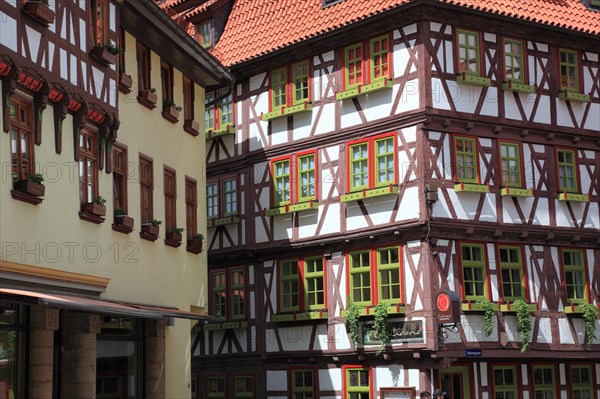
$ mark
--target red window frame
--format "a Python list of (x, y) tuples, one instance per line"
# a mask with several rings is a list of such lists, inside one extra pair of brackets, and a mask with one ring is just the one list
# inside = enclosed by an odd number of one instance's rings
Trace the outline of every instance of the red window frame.
[[(83, 128), (80, 133), (79, 154), (80, 173), (79, 177), (80, 183), (80, 204), (90, 203), (94, 201), (98, 195), (99, 190), (98, 186), (99, 170), (98, 164), (99, 158), (98, 137), (98, 133), (89, 129)], [(89, 174), (88, 165), (86, 161), (92, 162), (93, 174), (91, 183), (88, 179)], [(91, 185), (92, 189), (91, 198), (89, 197), (87, 188)], [(91, 147), (86, 144), (86, 139), (91, 140)], [(83, 168), (84, 172), (82, 177), (81, 170), (81, 166), (82, 162), (84, 166)]]
[(477, 136), (473, 136), (458, 134), (452, 134), (452, 142), (451, 151), (453, 166), (453, 182), (461, 182), (458, 177), (457, 163), (456, 152), (456, 138), (464, 138), (474, 140), (475, 144), (475, 154), (477, 178), (477, 184), (481, 184), (481, 174), (479, 156), (480, 149), (480, 145), (479, 140)]
[[(224, 273), (225, 277), (225, 303), (226, 315), (221, 320), (225, 321), (230, 320), (230, 321), (237, 320), (244, 320), (248, 318), (249, 308), (251, 305), (249, 300), (248, 283), (248, 268), (244, 266), (236, 266), (232, 267), (215, 269), (209, 271), (209, 310), (212, 314), (214, 303), (212, 295), (213, 281), (213, 274), (218, 273)], [(245, 304), (243, 317), (239, 316), (234, 319), (231, 314), (231, 294), (232, 289), (231, 285), (231, 276), (232, 272), (241, 270), (244, 274), (244, 298)]]
[(113, 175), (113, 197), (114, 209), (122, 209), (126, 212), (128, 208), (127, 193), (128, 166), (127, 161), (127, 147), (121, 144), (114, 143), (112, 147), (113, 157), (112, 171)]
[(459, 265), (460, 288), (461, 300), (465, 301), (464, 282), (463, 266), (462, 255), (462, 244), (473, 245), (483, 245), (483, 259), (485, 266), (486, 275), (485, 279), (486, 291), (486, 297), (490, 302), (492, 299), (492, 293), (490, 275), (490, 269), (488, 253), (488, 247), (486, 242), (475, 241), (457, 240), (456, 243), (457, 249), (458, 267)]
[(177, 228), (177, 219), (176, 215), (177, 201), (176, 174), (176, 170), (166, 165), (163, 166), (163, 184), (164, 194), (165, 216), (165, 228), (167, 232), (171, 232), (175, 228)]
[[(11, 144), (11, 171), (13, 175), (13, 180), (25, 180), (28, 176), (35, 173), (34, 142), (33, 121), (33, 103), (15, 95), (14, 94), (11, 101), (15, 111), (15, 116), (11, 116), (10, 124)], [(22, 144), (23, 139), (25, 137), (27, 158), (24, 160)], [(12, 144), (13, 138), (13, 133), (16, 137), (17, 153), (13, 152), (13, 148)], [(21, 109), (25, 111), (25, 120), (20, 120), (20, 113)]]
[(373, 366), (355, 365), (342, 365), (342, 385), (343, 399), (348, 397), (347, 387), (346, 374), (347, 369), (369, 369), (369, 395), (371, 398), (375, 398), (375, 390), (373, 378)]
[(136, 42), (137, 75), (138, 77), (138, 91), (151, 90), (151, 61), (150, 52), (149, 48), (145, 46), (139, 42)]
[(595, 364), (592, 362), (578, 361), (580, 362), (569, 362), (566, 369), (567, 386), (569, 387), (568, 394), (569, 399), (573, 399), (572, 392), (571, 388), (573, 387), (572, 380), (572, 375), (571, 370), (573, 366), (589, 366), (591, 370), (591, 377), (592, 387), (594, 394), (593, 398), (597, 398), (598, 382), (596, 379)]
[(306, 61), (308, 64), (308, 95), (307, 102), (311, 102), (313, 94), (312, 83), (313, 66), (310, 58), (302, 59), (296, 62), (292, 63), (269, 70), (269, 109), (270, 111), (274, 110), (273, 106), (272, 87), (272, 78), (273, 72), (285, 68), (286, 74), (286, 87), (285, 91), (286, 95), (286, 103), (283, 107), (289, 107), (294, 105), (293, 96), (294, 95), (293, 90), (294, 87), (293, 82), (293, 66)]
[(189, 120), (194, 120), (195, 113), (194, 107), (194, 103), (195, 99), (194, 92), (195, 85), (193, 81), (185, 76), (183, 76), (183, 104), (184, 120), (188, 121)]
[(520, 248), (522, 272), (524, 281), (523, 288), (525, 294), (524, 297), (526, 302), (530, 302), (529, 286), (529, 282), (528, 278), (526, 261), (525, 250), (525, 246), (521, 244), (511, 244), (496, 243), (494, 246), (497, 261), (496, 267), (497, 265), (498, 286), (499, 296), (502, 303), (504, 300), (503, 283), (500, 264), (500, 247), (516, 247)]
[(560, 189), (560, 173), (558, 165), (558, 154), (559, 150), (571, 151), (574, 154), (575, 168), (577, 187), (576, 191), (563, 190), (563, 191), (583, 193), (581, 182), (580, 163), (578, 153), (578, 148), (573, 147), (561, 146), (555, 146), (554, 150), (555, 168), (556, 187), (558, 192), (562, 192)]
[(315, 365), (310, 365), (304, 366), (299, 365), (293, 366), (288, 368), (287, 372), (288, 392), (288, 397), (291, 398), (293, 397), (293, 385), (292, 387), (293, 379), (293, 372), (296, 371), (308, 370), (312, 371), (313, 377), (313, 398), (317, 398), (317, 387), (319, 386), (318, 373), (318, 369)]
[[(361, 42), (357, 42), (351, 45), (343, 47), (341, 50), (342, 68), (342, 76), (341, 80), (342, 84), (342, 91), (347, 90), (346, 79), (347, 74), (346, 55), (346, 49), (360, 44), (362, 53), (363, 55), (361, 64), (362, 66), (362, 81), (357, 85), (360, 87), (372, 83), (371, 78), (371, 40), (379, 38), (387, 35), (378, 35)], [(388, 33), (388, 51), (387, 55), (388, 73), (387, 78), (392, 80), (393, 74), (393, 38), (391, 33)]]
[(529, 78), (528, 74), (529, 72), (528, 68), (527, 49), (527, 40), (509, 36), (501, 36), (500, 41), (501, 39), (502, 51), (502, 69), (503, 81), (507, 81), (506, 73), (505, 60), (505, 54), (504, 39), (521, 42), (522, 48), (522, 52), (523, 60), (522, 58), (523, 66), (522, 64), (523, 82), (525, 85), (529, 84)]
[(141, 223), (150, 223), (153, 219), (153, 191), (154, 187), (153, 170), (153, 160), (145, 155), (139, 154), (139, 173), (140, 197)]
[[(503, 143), (514, 144), (518, 146), (519, 155), (520, 171), (520, 176), (521, 180), (520, 185), (521, 188), (525, 187), (525, 168), (523, 156), (523, 152), (522, 143), (517, 141), (511, 140), (499, 139), (497, 142), (498, 157), (499, 177), (499, 182), (501, 187), (510, 186), (504, 182), (502, 175), (503, 169), (502, 169), (501, 146)], [(477, 146), (479, 145), (478, 139), (476, 140)], [(478, 152), (480, 147), (477, 147), (476, 151)], [(479, 174), (479, 167), (478, 169), (478, 176)], [(456, 175), (456, 168), (454, 174)], [(454, 150), (455, 146), (452, 147)]]
[[(352, 175), (352, 169), (350, 153), (351, 153), (351, 147), (355, 145), (367, 142), (368, 144), (368, 157), (369, 179), (369, 187), (366, 189), (372, 189), (378, 187), (376, 181), (376, 170), (375, 161), (376, 157), (375, 146), (375, 142), (381, 139), (392, 137), (394, 141), (394, 184), (398, 184), (398, 159), (397, 136), (395, 132), (380, 134), (369, 138), (350, 141), (346, 145), (347, 163), (346, 161), (347, 181), (347, 192), (351, 192), (352, 182), (351, 183)], [(363, 191), (361, 189), (357, 191)]]
[(305, 256), (299, 259), (282, 259), (277, 261), (277, 282), (276, 280), (277, 288), (277, 309), (278, 313), (288, 312), (281, 310), (281, 298), (280, 294), (281, 284), (280, 264), (283, 262), (296, 262), (296, 266), (298, 270), (298, 284), (299, 308), (298, 312), (302, 312), (307, 311), (305, 304), (305, 289), (304, 285), (305, 271), (305, 259), (312, 259), (321, 258), (323, 262), (324, 297), (323, 310), (327, 310), (328, 304), (327, 275), (327, 263), (325, 258), (320, 255), (316, 255), (314, 256)]
[(197, 193), (197, 181), (191, 177), (185, 176), (185, 191), (186, 213), (186, 225), (187, 239), (189, 240), (197, 234), (197, 210), (198, 206)]
[(398, 252), (400, 279), (400, 303), (404, 304), (406, 299), (406, 285), (404, 269), (404, 263), (403, 259), (404, 249), (402, 245), (391, 243), (388, 245), (383, 245), (375, 247), (359, 248), (346, 253), (345, 255), (346, 273), (346, 291), (349, 298), (351, 294), (351, 289), (350, 280), (351, 276), (350, 271), (350, 255), (353, 253), (369, 251), (371, 290), (371, 306), (377, 305), (379, 302), (379, 266), (377, 257), (378, 253), (377, 251), (389, 248), (396, 247), (398, 248)]
[[(271, 159), (270, 164), (271, 188), (272, 186), (271, 197), (271, 207), (276, 206), (275, 201), (274, 179), (275, 175), (274, 167), (276, 163), (287, 159), (290, 163), (290, 205), (299, 203), (298, 187), (299, 181), (299, 171), (298, 169), (299, 165), (298, 160), (302, 157), (313, 154), (315, 158), (315, 199), (313, 200), (318, 202), (319, 198), (319, 178), (318, 180), (319, 173), (318, 150), (314, 149), (315, 150), (308, 150)], [(308, 202), (309, 200), (301, 202)]]

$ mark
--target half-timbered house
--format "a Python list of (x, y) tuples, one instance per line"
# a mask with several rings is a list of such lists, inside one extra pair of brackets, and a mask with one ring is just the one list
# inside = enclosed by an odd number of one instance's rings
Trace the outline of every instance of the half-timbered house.
[(190, 330), (203, 318), (207, 307), (206, 258), (202, 250), (202, 235), (206, 235), (203, 155), (206, 141), (199, 135), (204, 109), (204, 90), (210, 86), (225, 86), (232, 81), (231, 73), (151, 1), (93, 0), (65, 1), (0, 0), (0, 69), (1, 103), (0, 161), (3, 176), (0, 182), (0, 398), (190, 398), (191, 392)]
[[(163, 0), (160, 6), (236, 74), (237, 81), (232, 91), (226, 86), (207, 94), (213, 101), (205, 116), (210, 313), (220, 320), (198, 329), (193, 348), (196, 398), (416, 398), (420, 391), (441, 387), (451, 399), (600, 397), (600, 327), (598, 320), (583, 318), (600, 304), (600, 39), (600, 10), (595, 1), (344, 0), (253, 0), (215, 1)], [(462, 302), (459, 328), (448, 330), (437, 325), (435, 297), (441, 291), (455, 291)], [(381, 329), (372, 329), (384, 319), (390, 340), (381, 348)]]

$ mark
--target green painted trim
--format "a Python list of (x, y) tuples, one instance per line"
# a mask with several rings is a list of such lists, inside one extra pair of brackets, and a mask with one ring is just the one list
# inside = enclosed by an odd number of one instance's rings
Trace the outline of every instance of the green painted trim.
[(279, 314), (275, 314), (271, 316), (271, 321), (274, 322), (300, 321), (313, 320), (317, 320), (328, 319), (328, 310), (316, 310), (314, 311), (309, 311), (297, 313)]
[(534, 85), (530, 85), (509, 80), (502, 85), (503, 90), (508, 91), (523, 93), (527, 94), (531, 94), (536, 92), (536, 86)]
[(562, 100), (569, 101), (585, 103), (589, 103), (590, 101), (590, 94), (578, 93), (571, 91), (565, 90), (561, 90), (558, 95), (558, 98)]
[(590, 201), (589, 196), (589, 194), (570, 193), (566, 192), (561, 192), (563, 193), (559, 193), (558, 198), (559, 201), (563, 201), (582, 202), (588, 202)]
[(287, 205), (284, 206), (276, 207), (268, 209), (265, 210), (265, 215), (268, 216), (274, 216), (289, 213), (289, 209)]
[(487, 87), (491, 86), (491, 79), (489, 78), (476, 75), (468, 74), (465, 71), (457, 76), (456, 81), (460, 84), (464, 84), (478, 86)]
[[(478, 302), (472, 301), (467, 301), (469, 302), (465, 302), (461, 303), (461, 308), (463, 312), (480, 312), (485, 310), (484, 305)], [(493, 306), (495, 311), (499, 311), (499, 304), (494, 302), (491, 302), (492, 306)]]
[(275, 110), (261, 115), (261, 119), (264, 121), (268, 121), (295, 114), (312, 111), (312, 103), (308, 102), (305, 102), (300, 104), (291, 106), (282, 106)]
[[(387, 306), (387, 314), (406, 314), (406, 308), (404, 304), (391, 304)], [(359, 316), (362, 317), (373, 316), (375, 312), (375, 306), (369, 306), (365, 307), (361, 307), (359, 311)], [(347, 317), (348, 313), (347, 309), (343, 309), (341, 312), (341, 317)]]
[(600, 0), (590, 0), (590, 5), (593, 6), (600, 7)]
[(234, 126), (229, 124), (217, 130), (210, 130), (206, 131), (205, 136), (206, 134), (206, 140), (208, 140), (228, 135), (235, 135), (236, 130)]
[(207, 220), (207, 226), (209, 227), (226, 225), (231, 224), (238, 224), (239, 222), (239, 217), (235, 216), (230, 216), (226, 217), (217, 219), (211, 219)]
[(379, 79), (375, 82), (336, 93), (336, 100), (341, 100), (353, 98), (367, 93), (371, 93), (387, 89), (391, 89), (393, 86), (393, 81), (387, 77), (383, 79)]
[(579, 304), (569, 304), (571, 305), (566, 305), (564, 308), (564, 313), (567, 314), (583, 314), (584, 312), (584, 306)]
[(229, 329), (232, 329), (247, 328), (249, 322), (245, 321), (235, 321), (233, 322), (223, 322), (209, 323), (204, 326), (206, 332), (207, 331), (217, 331)]
[(533, 189), (528, 189), (509, 187), (505, 187), (501, 189), (501, 196), (522, 197), (529, 197), (533, 196)]
[(340, 196), (340, 202), (349, 202), (359, 200), (366, 198), (376, 197), (391, 194), (396, 194), (400, 191), (398, 185), (394, 184), (388, 186), (354, 192), (346, 194)]
[[(505, 303), (501, 303), (500, 306), (500, 312), (507, 313), (514, 313), (516, 312), (516, 308), (512, 307), (513, 304), (511, 302), (507, 302)], [(528, 305), (530, 312), (534, 312), (538, 310), (538, 304), (536, 303), (529, 303), (526, 305)]]
[(319, 205), (318, 201), (310, 200), (310, 201), (298, 203), (299, 204), (288, 204), (283, 206), (271, 208), (265, 210), (265, 216), (274, 216), (281, 215), (289, 213), (306, 211), (307, 210), (311, 210), (318, 209)]
[(489, 193), (490, 191), (489, 185), (480, 184), (468, 183), (458, 183), (454, 185), (454, 190), (457, 192), (468, 192), (485, 193)]

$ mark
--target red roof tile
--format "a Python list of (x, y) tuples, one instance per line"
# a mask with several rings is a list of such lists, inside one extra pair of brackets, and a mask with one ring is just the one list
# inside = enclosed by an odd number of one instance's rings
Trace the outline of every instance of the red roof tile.
[[(264, 55), (286, 46), (389, 10), (412, 0), (347, 0), (323, 9), (321, 0), (234, 0), (234, 4), (223, 34), (216, 46), (214, 53), (225, 65), (230, 66)], [(579, 0), (437, 0), (437, 1), (515, 18), (592, 34), (600, 35), (600, 13), (589, 9)]]

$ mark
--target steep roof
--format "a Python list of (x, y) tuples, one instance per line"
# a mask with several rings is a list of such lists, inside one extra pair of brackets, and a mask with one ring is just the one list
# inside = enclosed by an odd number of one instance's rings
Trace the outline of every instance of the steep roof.
[[(224, 31), (213, 52), (226, 66), (232, 66), (332, 30), (392, 9), (415, 0), (346, 0), (322, 9), (322, 0), (234, 0), (233, 7)], [(586, 7), (582, 0), (435, 0), (435, 2), (449, 4), (542, 24), (600, 36), (600, 13)]]

